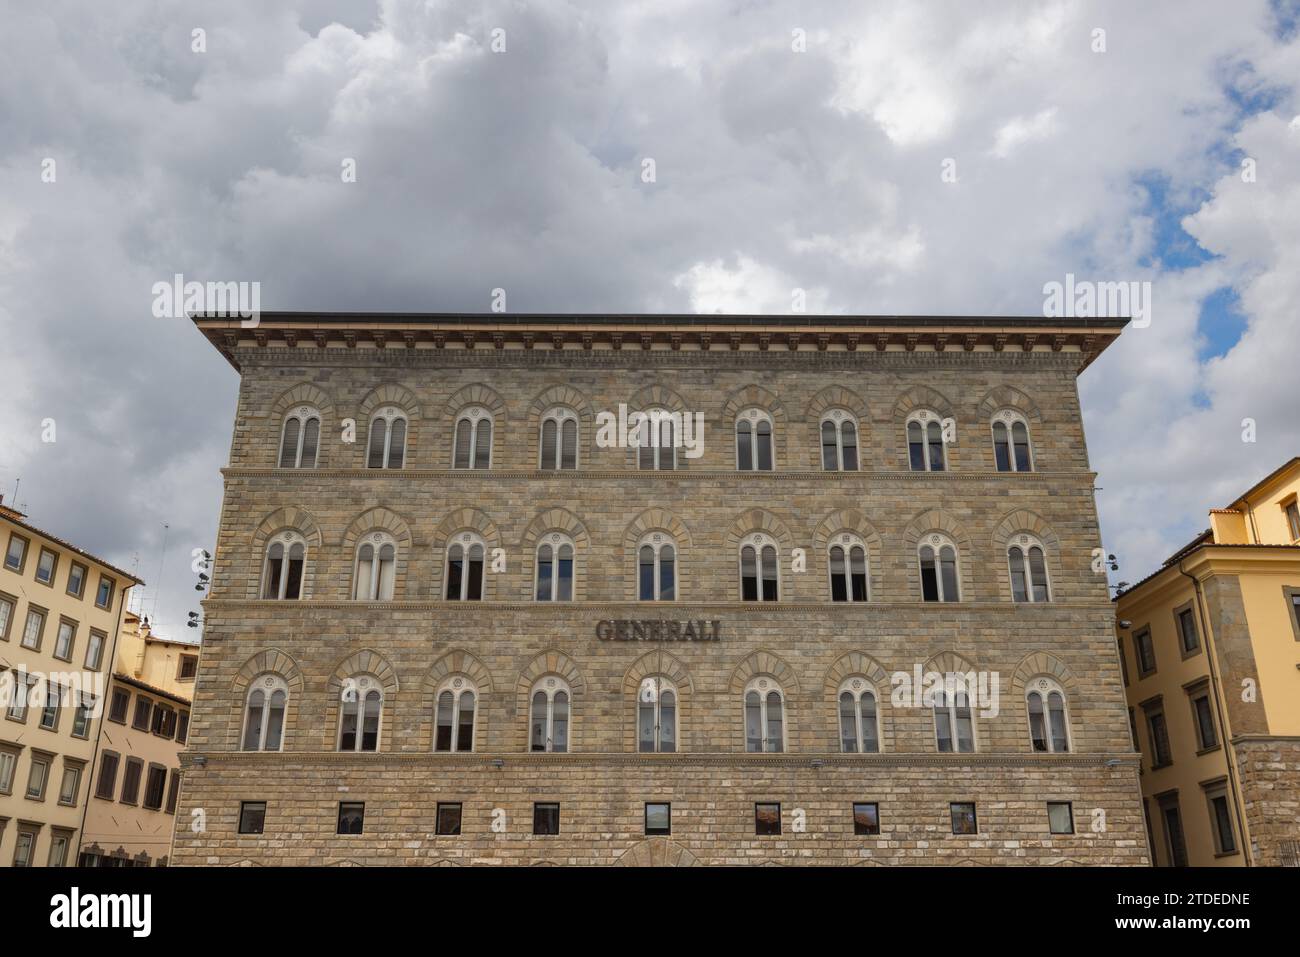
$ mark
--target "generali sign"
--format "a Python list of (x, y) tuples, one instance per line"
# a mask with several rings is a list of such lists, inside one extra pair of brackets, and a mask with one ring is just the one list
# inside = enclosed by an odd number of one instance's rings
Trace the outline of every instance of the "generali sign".
[(596, 637), (601, 640), (612, 641), (719, 641), (721, 632), (719, 620), (599, 620), (596, 626)]

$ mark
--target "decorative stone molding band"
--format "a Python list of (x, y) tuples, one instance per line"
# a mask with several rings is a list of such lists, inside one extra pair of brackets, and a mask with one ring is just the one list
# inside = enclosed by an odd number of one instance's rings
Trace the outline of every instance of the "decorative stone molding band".
[(868, 480), (874, 482), (954, 482), (991, 481), (1041, 484), (1070, 480), (1094, 484), (1098, 473), (1083, 470), (1069, 471), (998, 472), (994, 471), (961, 472), (863, 471), (852, 472), (815, 470), (755, 471), (684, 469), (673, 470), (605, 469), (598, 470), (472, 469), (430, 469), (414, 468), (392, 469), (344, 468), (306, 469), (230, 466), (220, 470), (226, 478), (273, 478), (281, 482), (288, 478), (362, 478), (374, 480), (450, 479), (495, 482), (505, 479), (528, 480), (561, 479), (567, 484), (584, 479), (657, 482), (738, 479), (744, 481), (816, 481), (853, 484)]
[[(518, 769), (539, 766), (604, 767), (687, 767), (840, 769), (928, 767), (955, 769), (966, 767), (1003, 767), (1027, 770), (1106, 767), (1112, 761), (1114, 770), (1139, 768), (1140, 755), (1133, 753), (1060, 754), (1038, 755), (1008, 753), (966, 754), (904, 753), (855, 754), (802, 752), (797, 754), (707, 753), (613, 753), (591, 752), (554, 753), (510, 752), (439, 753), (431, 752), (267, 752), (214, 751), (181, 753), (183, 768), (223, 766), (256, 768), (271, 765), (283, 772), (296, 766), (355, 764), (361, 769), (388, 764), (426, 766), (432, 769), (449, 767)], [(195, 758), (201, 758), (204, 764), (196, 765)]]
[(933, 614), (974, 611), (985, 613), (996, 611), (1008, 615), (1032, 615), (1051, 619), (1054, 611), (1091, 610), (1114, 617), (1114, 604), (1108, 600), (1073, 602), (1010, 603), (1006, 602), (820, 602), (627, 602), (623, 603), (595, 602), (399, 600), (386, 601), (230, 599), (215, 597), (203, 601), (204, 607), (213, 611), (269, 608), (287, 612), (296, 609), (315, 611), (320, 609), (369, 611), (438, 610), (473, 617), (485, 611), (527, 611), (539, 617), (569, 618), (583, 613), (595, 618), (657, 617), (710, 618), (712, 613), (723, 612), (734, 618), (765, 618), (828, 612), (847, 619), (861, 618), (870, 611), (907, 610)]

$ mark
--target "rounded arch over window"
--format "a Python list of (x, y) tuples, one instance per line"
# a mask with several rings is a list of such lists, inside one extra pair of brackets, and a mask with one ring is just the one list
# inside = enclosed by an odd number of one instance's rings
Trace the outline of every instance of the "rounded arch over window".
[(389, 601), (393, 599), (398, 555), (398, 547), (395, 538), (386, 531), (376, 530), (363, 535), (355, 552), (353, 599), (361, 601)]
[(282, 529), (270, 537), (266, 548), (262, 571), (261, 598), (265, 600), (296, 600), (302, 598), (308, 550), (307, 538), (298, 529)]
[(492, 465), (493, 433), (495, 418), (489, 409), (481, 405), (471, 405), (459, 411), (455, 418), (453, 445), (453, 469), (490, 469)]
[(462, 530), (450, 538), (447, 547), (444, 580), (445, 584), (444, 599), (451, 601), (483, 601), (486, 564), (486, 544), (482, 536), (473, 530)]
[(670, 534), (664, 531), (654, 531), (645, 535), (637, 546), (637, 565), (638, 599), (642, 601), (675, 601), (677, 596), (677, 567), (678, 555), (676, 542)]
[(1035, 752), (1052, 753), (1066, 753), (1070, 751), (1070, 736), (1065, 691), (1055, 679), (1046, 675), (1037, 675), (1026, 683), (1025, 697), (1031, 746)]
[(877, 696), (874, 685), (867, 676), (859, 674), (848, 677), (839, 686), (837, 697), (839, 716), (841, 751), (845, 753), (874, 753), (880, 751), (880, 740)]
[(1000, 472), (1027, 472), (1033, 470), (1029, 425), (1028, 421), (1024, 414), (1015, 409), (1003, 408), (992, 417), (991, 426), (996, 468)]
[(774, 423), (772, 415), (763, 408), (751, 407), (741, 411), (736, 417), (735, 424), (736, 456), (736, 468), (741, 471), (771, 471), (775, 468)]
[(765, 532), (752, 532), (740, 541), (739, 560), (741, 595), (742, 601), (775, 601), (779, 600), (780, 562), (780, 553), (777, 540), (772, 534)]
[(832, 602), (865, 602), (870, 600), (869, 589), (869, 566), (867, 545), (858, 534), (848, 531), (842, 531), (831, 536), (827, 549), (830, 591)]
[(540, 418), (539, 455), (539, 467), (544, 470), (574, 470), (578, 468), (579, 451), (580, 417), (577, 411), (566, 406), (553, 406), (545, 411)]
[(552, 531), (543, 535), (536, 548), (535, 571), (535, 599), (539, 601), (571, 601), (574, 597), (574, 584), (576, 547), (573, 540), (566, 532)]
[(908, 414), (905, 425), (909, 467), (913, 471), (946, 471), (946, 438), (943, 417), (929, 409), (918, 409)]
[(406, 413), (396, 405), (383, 405), (375, 410), (369, 421), (369, 435), (366, 468), (375, 469), (402, 469), (405, 459), (408, 422)]
[(944, 533), (932, 532), (922, 537), (918, 547), (922, 600), (928, 602), (956, 602), (960, 600), (960, 586), (959, 555), (956, 543)]
[(315, 468), (317, 464), (322, 415), (316, 407), (309, 405), (299, 405), (285, 415), (282, 424), (278, 467), (283, 468)]
[(1028, 533), (1020, 533), (1013, 536), (1007, 547), (1007, 557), (1013, 602), (1022, 603), (1043, 603), (1051, 600), (1047, 569), (1046, 550), (1041, 540)]
[(645, 753), (671, 753), (677, 751), (678, 731), (678, 711), (679, 693), (676, 683), (668, 676), (661, 674), (644, 676), (637, 690), (637, 729), (638, 751)]
[(572, 693), (568, 683), (561, 675), (549, 674), (537, 679), (531, 687), (529, 697), (529, 750), (533, 752), (545, 752), (562, 753), (568, 751)]
[(785, 695), (780, 684), (772, 675), (758, 675), (751, 679), (745, 687), (743, 696), (746, 751), (752, 753), (777, 753), (786, 751)]
[(283, 747), (284, 730), (290, 691), (287, 680), (279, 674), (266, 673), (256, 677), (250, 684), (246, 698), (241, 737), (241, 751), (280, 751)]
[(358, 673), (342, 681), (340, 685), (340, 717), (337, 750), (345, 752), (374, 752), (379, 751), (384, 702), (384, 692), (383, 683), (376, 675), (368, 673)]
[(445, 678), (435, 690), (434, 752), (470, 752), (474, 750), (475, 726), (479, 691), (473, 680), (465, 674), (454, 674)]
[(859, 471), (859, 427), (857, 418), (849, 411), (839, 408), (832, 408), (822, 414), (819, 428), (822, 453), (822, 466), (824, 471)]

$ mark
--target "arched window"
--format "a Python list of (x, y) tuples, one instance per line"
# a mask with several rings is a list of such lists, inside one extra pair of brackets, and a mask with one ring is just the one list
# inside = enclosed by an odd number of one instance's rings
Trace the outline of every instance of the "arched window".
[(676, 596), (677, 564), (677, 554), (672, 538), (665, 533), (657, 532), (645, 536), (638, 547), (638, 599), (644, 601), (674, 601)]
[(855, 676), (845, 680), (841, 685), (838, 696), (841, 744), (841, 750), (846, 753), (874, 753), (880, 750), (876, 696), (872, 685), (863, 676)]
[(1050, 593), (1047, 575), (1044, 549), (1040, 541), (1027, 534), (1020, 534), (1015, 537), (1008, 549), (1008, 558), (1013, 598), (1014, 602), (1050, 602)]
[(447, 551), (445, 579), (446, 583), (445, 596), (446, 600), (475, 601), (482, 600), (484, 595), (485, 543), (476, 533), (466, 531), (454, 537)]
[(343, 682), (341, 701), (338, 750), (346, 752), (374, 752), (378, 750), (380, 735), (383, 701), (382, 685), (374, 675), (359, 674)]
[(933, 533), (924, 537), (918, 549), (923, 600), (929, 602), (955, 602), (960, 601), (957, 550), (952, 540), (938, 533)]
[(549, 410), (543, 415), (541, 422), (540, 449), (540, 468), (544, 470), (573, 470), (577, 468), (578, 448), (578, 416), (572, 409), (560, 407)]
[(826, 471), (855, 471), (859, 470), (857, 422), (852, 415), (841, 409), (829, 410), (823, 417), (820, 425), (823, 467)]
[(464, 676), (456, 675), (443, 682), (436, 695), (434, 750), (438, 752), (468, 752), (474, 750), (474, 737), (477, 690), (472, 682)]
[(1067, 715), (1065, 697), (1059, 684), (1047, 677), (1036, 677), (1028, 683), (1026, 697), (1031, 743), (1032, 749), (1036, 752), (1065, 753), (1070, 751)]
[(279, 461), (279, 468), (314, 468), (316, 464), (320, 431), (320, 414), (316, 409), (309, 406), (299, 406), (290, 412), (286, 417), (283, 424)]
[(736, 453), (738, 470), (747, 471), (751, 470), (770, 471), (774, 469), (773, 440), (773, 423), (770, 415), (764, 411), (756, 408), (746, 410), (738, 416), (736, 424)]
[(537, 550), (535, 598), (539, 601), (572, 601), (574, 593), (574, 544), (568, 536), (558, 531), (545, 535)]
[(570, 711), (570, 692), (567, 683), (556, 675), (540, 678), (533, 686), (530, 707), (530, 750), (536, 752), (566, 752), (568, 748)]
[(457, 469), (487, 469), (491, 467), (492, 438), (493, 424), (492, 416), (486, 409), (479, 407), (471, 407), (461, 412), (456, 421), (454, 444), (453, 467)]
[(293, 530), (282, 530), (272, 537), (266, 551), (263, 570), (261, 595), (262, 599), (293, 600), (301, 599), (306, 557), (306, 542), (301, 534)]
[(775, 540), (767, 533), (752, 533), (741, 542), (740, 553), (741, 598), (745, 601), (777, 601), (779, 592), (779, 556)]
[(354, 600), (388, 601), (393, 599), (396, 561), (396, 544), (393, 538), (385, 532), (376, 531), (365, 535), (357, 549), (354, 573)]
[(936, 413), (926, 410), (918, 410), (909, 416), (906, 424), (910, 469), (914, 471), (945, 471), (945, 452), (943, 428), (941, 417)]
[(367, 467), (373, 469), (401, 469), (404, 463), (407, 422), (405, 415), (397, 408), (389, 406), (378, 409), (370, 421)]
[(1032, 470), (1032, 460), (1027, 422), (1019, 412), (1010, 409), (998, 412), (992, 422), (992, 428), (996, 465), (998, 471), (1003, 472), (1012, 471), (1023, 472)]
[(273, 674), (263, 674), (252, 682), (246, 703), (241, 746), (243, 751), (281, 751), (283, 743), (283, 733), (288, 697), (288, 685), (283, 677)]
[(675, 470), (677, 461), (677, 444), (680, 438), (681, 415), (664, 408), (652, 408), (642, 412), (637, 426), (638, 468), (642, 470)]
[(673, 683), (660, 675), (644, 678), (639, 687), (637, 707), (638, 752), (675, 752), (677, 740), (677, 692)]
[(861, 539), (852, 533), (842, 532), (832, 538), (828, 549), (831, 598), (833, 602), (864, 602), (869, 600), (866, 549)]
[(933, 707), (938, 751), (967, 753), (975, 751), (974, 725), (967, 691), (959, 689), (939, 690), (934, 693)]
[(750, 681), (744, 693), (746, 751), (755, 753), (770, 752), (783, 752), (785, 747), (784, 699), (781, 689), (774, 679), (763, 675)]

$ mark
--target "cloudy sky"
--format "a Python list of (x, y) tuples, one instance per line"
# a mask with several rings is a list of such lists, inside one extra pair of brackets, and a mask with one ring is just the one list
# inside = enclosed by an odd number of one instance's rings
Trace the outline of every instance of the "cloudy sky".
[[(186, 321), (151, 316), (151, 285), (168, 278), (259, 280), (264, 309), (485, 310), (496, 286), (514, 311), (789, 311), (793, 287), (807, 289), (809, 312), (1041, 315), (1044, 284), (1072, 273), (1083, 279), (1152, 282), (1151, 326), (1128, 331), (1080, 381), (1106, 543), (1132, 582), (1206, 524), (1206, 508), (1225, 503), (1300, 448), (1300, 6), (1296, 2), (772, 3), (366, 0), (75, 3), (0, 0), (0, 492), (24, 505), (34, 523), (140, 573), (162, 629), (177, 634), (195, 601), (190, 549), (213, 545), (237, 376)], [(1255, 420), (1256, 442), (1241, 441), (1244, 418)], [(44, 420), (54, 419), (56, 442), (41, 441)], [(356, 161), (356, 183), (340, 176), (346, 159)], [(655, 182), (643, 182), (644, 160), (654, 160)]]

